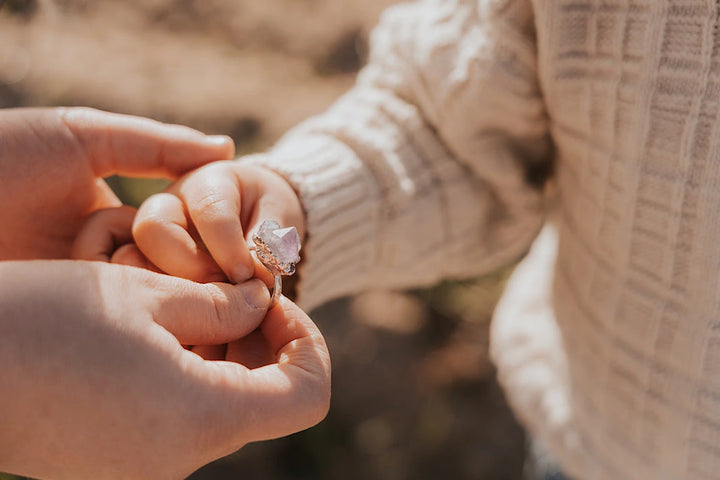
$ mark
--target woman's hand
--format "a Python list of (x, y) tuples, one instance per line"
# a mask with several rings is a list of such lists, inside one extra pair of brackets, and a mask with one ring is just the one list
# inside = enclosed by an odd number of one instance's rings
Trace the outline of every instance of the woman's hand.
[(0, 260), (15, 259), (69, 258), (75, 237), (89, 214), (98, 209), (119, 206), (120, 202), (101, 178), (114, 174), (133, 176), (177, 178), (189, 171), (210, 162), (231, 158), (234, 152), (233, 140), (224, 136), (208, 136), (186, 127), (164, 124), (143, 118), (108, 113), (86, 108), (56, 108), (52, 109), (16, 109), (0, 110), (0, 190), (4, 199), (0, 213)]
[[(133, 224), (133, 236), (137, 246), (150, 264), (169, 274), (201, 282), (229, 279), (233, 282), (241, 282), (255, 276), (272, 283), (272, 279), (264, 267), (253, 261), (247, 243), (252, 234), (266, 218), (276, 220), (282, 227), (295, 226), (302, 239), (305, 225), (304, 213), (297, 195), (288, 182), (278, 174), (263, 167), (246, 165), (237, 161), (224, 161), (207, 165), (186, 175), (169, 187), (166, 192), (154, 195), (141, 205)], [(143, 257), (137, 251), (124, 256), (131, 263), (136, 264), (135, 259)]]
[[(268, 299), (267, 288), (258, 279), (241, 284), (200, 284), (132, 267), (97, 262), (37, 261), (33, 262), (0, 262), (0, 382), (0, 469), (34, 477), (57, 479), (95, 478), (180, 479), (206, 463), (230, 453), (249, 442), (286, 435), (318, 423), (327, 412), (330, 392), (330, 360), (323, 338), (308, 317), (284, 297), (263, 319)], [(182, 345), (193, 345), (197, 355)], [(229, 347), (212, 347), (227, 342)]]

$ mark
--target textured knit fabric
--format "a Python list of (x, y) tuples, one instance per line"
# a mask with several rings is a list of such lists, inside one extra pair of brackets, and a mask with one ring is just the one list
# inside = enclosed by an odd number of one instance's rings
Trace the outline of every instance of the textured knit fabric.
[(554, 228), (546, 229), (513, 277), (494, 321), (492, 348), (501, 379), (519, 416), (572, 476), (580, 480), (643, 480), (720, 479), (720, 122), (720, 37), (717, 2), (693, 0), (430, 0), (389, 9), (373, 36), (370, 63), (360, 75), (357, 86), (328, 111), (291, 131), (273, 150), (254, 159), (282, 173), (296, 188), (306, 209), (309, 235), (301, 268), (300, 302), (309, 309), (331, 298), (370, 288), (404, 288), (484, 272), (518, 258), (527, 250), (544, 222), (547, 196), (538, 185), (538, 173), (555, 164)]

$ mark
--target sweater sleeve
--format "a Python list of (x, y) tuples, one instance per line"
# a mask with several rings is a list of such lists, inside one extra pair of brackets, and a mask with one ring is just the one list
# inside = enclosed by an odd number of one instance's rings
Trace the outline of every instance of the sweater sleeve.
[(359, 75), (356, 86), (324, 113), (308, 120), (287, 133), (274, 148), (251, 159), (279, 172), (296, 188), (305, 209), (308, 235), (299, 269), (298, 302), (309, 310), (330, 299), (370, 288), (406, 288), (430, 285), (442, 279), (478, 275), (522, 256), (540, 228), (543, 215), (542, 171), (549, 168), (551, 144), (538, 79), (533, 11), (528, 0), (429, 0), (388, 8), (372, 36), (369, 63)]

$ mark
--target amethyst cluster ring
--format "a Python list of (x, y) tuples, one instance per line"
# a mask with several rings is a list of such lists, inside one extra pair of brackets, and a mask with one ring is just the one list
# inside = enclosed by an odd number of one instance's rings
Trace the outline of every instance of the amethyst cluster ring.
[(252, 238), (255, 246), (250, 248), (255, 251), (259, 260), (267, 270), (274, 274), (274, 287), (269, 308), (274, 306), (282, 292), (282, 276), (289, 276), (295, 274), (295, 265), (300, 259), (299, 253), (301, 246), (299, 235), (295, 227), (281, 228), (277, 221), (271, 220), (265, 220)]

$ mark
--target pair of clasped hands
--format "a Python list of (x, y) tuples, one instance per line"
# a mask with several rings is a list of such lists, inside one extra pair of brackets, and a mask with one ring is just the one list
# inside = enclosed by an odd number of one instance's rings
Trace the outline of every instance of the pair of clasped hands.
[[(0, 110), (0, 283), (0, 470), (40, 478), (123, 478), (178, 479), (252, 441), (274, 438), (312, 426), (327, 414), (330, 392), (330, 361), (324, 339), (305, 313), (284, 297), (269, 311), (268, 273), (254, 261), (246, 244), (250, 234), (265, 217), (303, 229), (303, 213), (296, 195), (283, 178), (268, 170), (230, 161), (235, 151), (230, 138), (206, 135), (188, 128), (86, 108)], [(149, 198), (138, 211), (122, 205), (102, 178), (115, 174), (139, 177), (164, 177), (176, 180), (165, 192)]]

